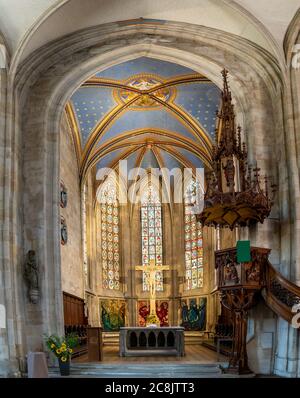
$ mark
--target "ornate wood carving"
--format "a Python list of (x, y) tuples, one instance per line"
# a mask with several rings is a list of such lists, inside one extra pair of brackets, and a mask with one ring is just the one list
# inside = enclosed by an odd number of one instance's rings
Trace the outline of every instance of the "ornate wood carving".
[(240, 374), (252, 373), (248, 365), (248, 361), (246, 343), (248, 310), (256, 304), (261, 289), (266, 286), (266, 269), (268, 262), (269, 249), (256, 248), (251, 247), (251, 261), (244, 263), (237, 263), (237, 257), (236, 248), (221, 250), (215, 252), (215, 262), (218, 273), (218, 284), (221, 295), (221, 302), (224, 307), (231, 311), (233, 323), (233, 333), (234, 341), (228, 368), (224, 369), (225, 372)]
[(246, 344), (247, 328), (248, 311), (256, 302), (257, 294), (257, 290), (252, 290), (241, 288), (236, 289), (229, 289), (222, 292), (221, 300), (223, 305), (232, 312), (233, 317), (233, 337), (234, 335), (233, 347), (229, 362), (229, 367), (224, 371), (234, 373), (243, 374), (252, 373), (248, 365), (248, 360)]
[(300, 302), (300, 297), (287, 289), (283, 286), (274, 278), (271, 282), (270, 285), (270, 292), (280, 301), (289, 307), (293, 307), (295, 304), (299, 304)]
[(276, 313), (281, 317), (287, 321), (292, 322), (296, 312), (299, 310), (300, 298), (300, 287), (294, 284), (285, 278), (268, 263), (266, 275), (266, 288), (262, 292), (267, 305)]
[[(222, 103), (221, 110), (218, 116), (220, 120), (220, 129), (216, 134), (216, 142), (213, 148), (212, 159), (212, 170), (207, 173), (207, 189), (204, 196), (204, 207), (202, 213), (197, 216), (202, 225), (228, 227), (232, 229), (236, 226), (247, 226), (254, 223), (261, 222), (269, 215), (274, 199), (269, 197), (267, 176), (265, 179), (265, 189), (262, 188), (259, 173), (260, 169), (248, 167), (247, 160), (247, 151), (245, 143), (241, 144), (241, 126), (236, 127), (234, 108), (232, 101), (231, 92), (229, 88), (227, 78), (228, 72), (224, 69), (222, 72), (224, 84), (222, 95)], [(275, 191), (275, 185), (271, 185), (273, 195)]]

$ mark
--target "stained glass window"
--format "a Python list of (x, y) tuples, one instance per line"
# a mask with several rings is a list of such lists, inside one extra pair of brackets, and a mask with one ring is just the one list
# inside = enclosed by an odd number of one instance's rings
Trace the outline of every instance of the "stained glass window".
[(186, 286), (187, 290), (199, 288), (203, 286), (203, 250), (202, 229), (201, 224), (197, 222), (195, 214), (192, 211), (196, 193), (196, 183), (193, 179), (186, 189), (184, 200), (185, 214), (184, 226), (185, 224), (185, 272)]
[(105, 289), (116, 290), (120, 290), (120, 268), (119, 233), (119, 206), (115, 184), (107, 182), (101, 190), (100, 196), (101, 220), (101, 249), (103, 288)]
[[(156, 265), (162, 265), (162, 210), (158, 192), (151, 186), (149, 186), (141, 197), (141, 213), (142, 245), (142, 265), (149, 265), (150, 260), (155, 260)], [(163, 272), (156, 272), (156, 291), (163, 291)], [(143, 271), (143, 291), (149, 291), (149, 273)]]

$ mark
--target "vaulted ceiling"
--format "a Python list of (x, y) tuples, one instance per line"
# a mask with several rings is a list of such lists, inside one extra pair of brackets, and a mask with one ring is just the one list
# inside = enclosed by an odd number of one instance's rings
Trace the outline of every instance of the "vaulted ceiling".
[(77, 152), (80, 162), (81, 176), (91, 167), (97, 165), (97, 168), (116, 167), (120, 159), (128, 160), (128, 169), (140, 166), (144, 168), (161, 168), (190, 167), (194, 169), (201, 167), (209, 162), (216, 125), (216, 112), (219, 107), (220, 91), (218, 87), (204, 76), (180, 65), (146, 57), (136, 59), (119, 64), (96, 74), (82, 84), (72, 96), (66, 108), (75, 136)]
[(126, 0), (126, 7), (123, 0), (0, 0), (0, 31), (4, 36), (5, 41), (12, 57), (16, 56), (20, 61), (36, 49), (52, 40), (80, 29), (111, 22), (129, 20), (142, 17), (146, 19), (173, 21), (177, 21), (201, 25), (238, 35), (262, 47), (276, 55), (284, 54), (282, 50), (284, 36), (291, 21), (299, 7), (299, 0), (244, 0), (172, 0)]

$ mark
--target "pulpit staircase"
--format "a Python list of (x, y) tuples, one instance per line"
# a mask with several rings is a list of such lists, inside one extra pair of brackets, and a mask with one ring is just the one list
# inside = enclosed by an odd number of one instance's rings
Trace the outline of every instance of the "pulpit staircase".
[[(297, 319), (300, 318), (300, 312), (296, 320), (295, 316), (300, 309), (300, 288), (281, 275), (268, 261), (265, 268), (265, 284), (260, 293), (266, 304), (276, 315), (290, 323), (297, 325)], [(214, 335), (213, 339), (201, 342), (203, 346), (218, 352), (217, 345), (218, 338), (221, 342), (219, 350), (225, 356), (230, 356), (230, 343), (228, 348), (223, 346), (227, 338), (229, 343), (232, 336), (232, 330), (226, 334), (226, 330), (220, 333), (219, 329), (228, 329), (232, 324), (221, 324), (216, 324), (216, 331), (211, 335)]]
[(269, 261), (268, 261), (266, 265), (266, 286), (262, 289), (261, 294), (269, 308), (279, 316), (288, 322), (292, 323), (296, 313), (300, 308), (300, 287), (294, 284), (284, 277), (273, 267)]
[(300, 288), (281, 275), (271, 264), (269, 260), (270, 249), (251, 247), (247, 256), (247, 260), (238, 260), (237, 248), (232, 248), (215, 251), (215, 263), (218, 274), (218, 289), (220, 293), (221, 302), (225, 309), (230, 312), (230, 316), (233, 327), (232, 339), (233, 343), (228, 366), (224, 371), (228, 373), (243, 374), (247, 374), (252, 373), (248, 366), (247, 345), (247, 324), (248, 312), (262, 297), (270, 309), (280, 317), (292, 324), (296, 328), (300, 328), (300, 323), (296, 322), (300, 316)]

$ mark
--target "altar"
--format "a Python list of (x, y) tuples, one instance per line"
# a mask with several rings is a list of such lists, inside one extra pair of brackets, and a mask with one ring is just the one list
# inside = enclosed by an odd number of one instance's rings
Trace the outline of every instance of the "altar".
[(167, 327), (159, 327), (159, 320), (156, 311), (156, 271), (170, 270), (170, 267), (166, 265), (156, 265), (154, 260), (150, 259), (149, 265), (137, 266), (135, 270), (146, 272), (148, 272), (149, 278), (149, 292), (150, 312), (147, 318), (147, 327), (120, 327), (120, 347), (119, 354), (121, 357), (128, 356), (141, 356), (166, 355), (183, 356), (185, 355), (184, 346), (184, 328), (179, 326)]
[(183, 356), (185, 355), (184, 344), (184, 327), (120, 327), (120, 351), (119, 353), (121, 357), (130, 356), (141, 356), (166, 355)]

